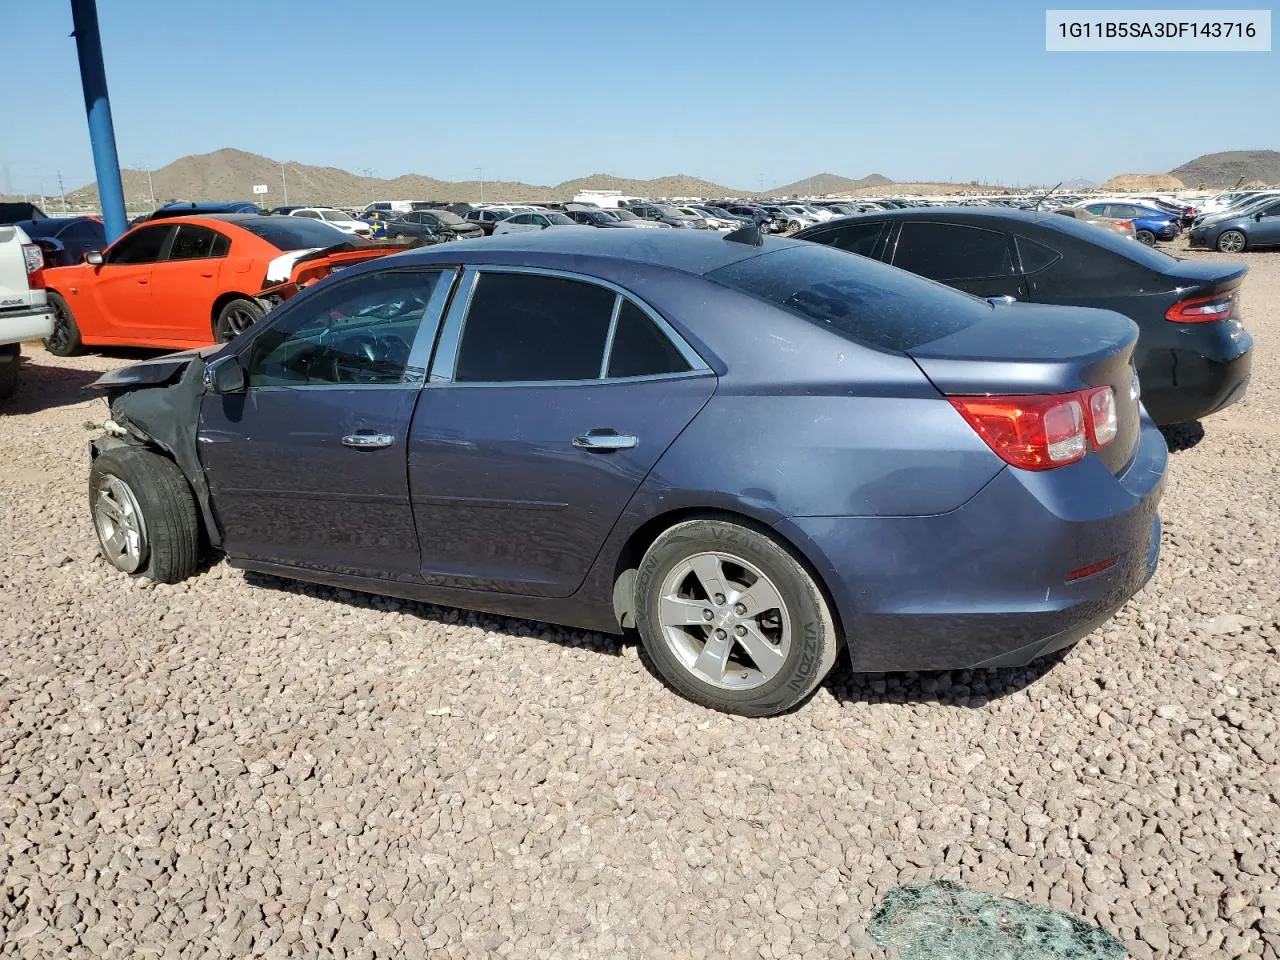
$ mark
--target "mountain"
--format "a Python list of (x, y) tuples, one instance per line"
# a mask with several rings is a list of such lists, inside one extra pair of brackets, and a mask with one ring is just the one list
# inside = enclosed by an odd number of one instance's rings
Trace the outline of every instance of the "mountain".
[(895, 183), (894, 181), (879, 174), (873, 174), (856, 180), (829, 173), (820, 173), (786, 185), (773, 188), (766, 193), (773, 196), (812, 195), (816, 196), (849, 193), (862, 189)]
[[(412, 199), (458, 201), (480, 200), (482, 187), (478, 181), (451, 182), (414, 174), (385, 179), (358, 175), (339, 168), (278, 161), (236, 149), (226, 148), (208, 154), (185, 156), (148, 175), (146, 171), (122, 170), (122, 179), (127, 207), (131, 210), (150, 209), (153, 191), (157, 205), (172, 199), (190, 200), (253, 199), (269, 207), (285, 204), (285, 183), (290, 203), (324, 203), (342, 206), (363, 206), (375, 199)], [(744, 191), (679, 174), (651, 180), (635, 180), (598, 174), (550, 186), (509, 181), (483, 183), (484, 200), (537, 200), (568, 199), (581, 189), (613, 189), (640, 196), (715, 196), (744, 195)], [(67, 200), (73, 206), (96, 206), (99, 201), (95, 182), (68, 193)], [(252, 186), (265, 183), (269, 192), (262, 198), (252, 195)]]
[(1158, 191), (1162, 192), (1182, 190), (1188, 185), (1177, 177), (1170, 174), (1121, 174), (1108, 179), (1100, 187), (1105, 191)]
[(1169, 172), (1190, 187), (1198, 187), (1201, 183), (1208, 187), (1231, 188), (1243, 178), (1245, 183), (1259, 181), (1268, 184), (1280, 183), (1280, 150), (1252, 150), (1248, 151), (1229, 151), (1203, 155)]
[(1070, 180), (1064, 181), (1059, 188), (1064, 191), (1078, 191), (1093, 190), (1099, 187), (1097, 183), (1086, 178), (1076, 178)]

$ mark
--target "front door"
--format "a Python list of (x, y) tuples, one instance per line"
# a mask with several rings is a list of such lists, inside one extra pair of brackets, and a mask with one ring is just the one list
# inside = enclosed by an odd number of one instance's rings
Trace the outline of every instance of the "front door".
[(890, 240), (892, 255), (886, 258), (895, 266), (980, 297), (1011, 297), (1017, 300), (1027, 300), (1025, 281), (1015, 266), (1012, 237), (1004, 232), (961, 224), (908, 220), (902, 222), (896, 241)]
[(619, 515), (661, 455), (712, 395), (717, 381), (705, 365), (658, 317), (611, 288), (579, 278), (529, 271), (494, 270), (468, 275), (463, 285), (476, 281), (464, 319), (465, 293), (455, 297), (428, 388), (421, 395), (409, 445), (409, 479), (422, 551), (422, 574), (428, 584), (550, 597), (568, 597), (580, 586)]
[(441, 314), (455, 275), (452, 270), (387, 269), (354, 277), (296, 299), (237, 340), (237, 357), (246, 373), (247, 389), (241, 394), (204, 397), (201, 412), (199, 447), (229, 556), (339, 573), (397, 580), (418, 580), (420, 560), (406, 473), (409, 428)]
[[(175, 228), (172, 222), (138, 227), (128, 232), (104, 253), (104, 264), (93, 268), (96, 275), (88, 294), (95, 299), (95, 311), (103, 323), (103, 334), (109, 337), (137, 342), (163, 337), (163, 326), (153, 309), (154, 303), (150, 284), (155, 263), (163, 257)], [(71, 306), (74, 313), (77, 305), (73, 300)]]

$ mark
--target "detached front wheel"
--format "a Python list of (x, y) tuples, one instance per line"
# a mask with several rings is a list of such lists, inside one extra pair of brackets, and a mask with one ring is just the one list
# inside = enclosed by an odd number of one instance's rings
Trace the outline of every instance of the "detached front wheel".
[(161, 582), (174, 583), (193, 575), (202, 559), (199, 519), (193, 493), (183, 473), (172, 461), (142, 447), (124, 446), (103, 451), (92, 463), (89, 487), (90, 508), (102, 556), (117, 569), (129, 575), (142, 575)]
[(704, 519), (680, 523), (663, 533), (647, 551), (637, 574), (635, 599), (636, 623), (649, 659), (665, 681), (685, 698), (720, 711), (750, 716), (770, 716), (787, 711), (807, 697), (830, 671), (839, 648), (833, 621), (819, 586), (791, 553), (762, 531), (732, 522)]

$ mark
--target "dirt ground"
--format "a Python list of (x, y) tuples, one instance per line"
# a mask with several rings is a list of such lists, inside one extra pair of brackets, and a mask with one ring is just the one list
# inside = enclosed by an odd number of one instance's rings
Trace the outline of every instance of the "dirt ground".
[(841, 667), (807, 706), (779, 719), (750, 721), (699, 710), (662, 688), (622, 639), (245, 575), (220, 563), (177, 587), (128, 580), (98, 558), (86, 506), (87, 446), (107, 411), (81, 387), (127, 357), (30, 358), (19, 396), (0, 408), (0, 955), (27, 957), (335, 957), (732, 958), (881, 956), (864, 931), (878, 900), (902, 882), (940, 878), (1074, 912), (1111, 930), (1137, 958), (1280, 958), (1280, 479), (1280, 253), (1249, 253), (1243, 317), (1257, 344), (1248, 399), (1179, 436), (1165, 492), (1163, 559), (1153, 581), (1111, 622), (1057, 661), (1024, 670), (860, 677)]

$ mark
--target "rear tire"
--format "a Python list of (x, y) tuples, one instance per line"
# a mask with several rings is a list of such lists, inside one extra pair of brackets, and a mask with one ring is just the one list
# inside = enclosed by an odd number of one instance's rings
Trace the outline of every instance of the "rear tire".
[(17, 390), (20, 365), (20, 356), (18, 352), (8, 352), (0, 347), (0, 401), (13, 397)]
[(1156, 239), (1154, 232), (1149, 230), (1141, 229), (1136, 231), (1135, 238), (1141, 243), (1148, 246), (1154, 246)]
[(1219, 252), (1228, 253), (1239, 253), (1247, 250), (1247, 237), (1239, 230), (1228, 230), (1219, 235), (1216, 245)]
[(68, 303), (60, 294), (50, 291), (47, 295), (48, 304), (54, 313), (54, 329), (50, 336), (42, 340), (46, 351), (55, 356), (62, 357), (74, 356), (84, 351), (80, 331)]
[(660, 535), (643, 557), (637, 574), (633, 609), (646, 654), (653, 667), (672, 689), (691, 701), (720, 711), (747, 716), (771, 716), (787, 711), (808, 697), (831, 669), (838, 653), (838, 637), (820, 587), (792, 554), (760, 529), (729, 521), (700, 519), (679, 523)]
[(266, 311), (257, 301), (246, 298), (236, 298), (225, 304), (218, 313), (212, 328), (213, 336), (217, 342), (225, 343), (246, 330), (264, 316)]
[(103, 557), (121, 572), (166, 583), (175, 583), (195, 574), (202, 558), (201, 531), (195, 500), (187, 480), (175, 463), (143, 447), (123, 446), (103, 451), (92, 463), (89, 487), (90, 509)]

